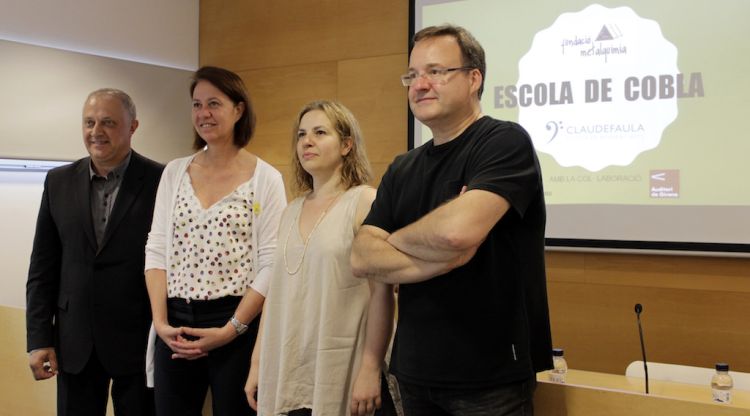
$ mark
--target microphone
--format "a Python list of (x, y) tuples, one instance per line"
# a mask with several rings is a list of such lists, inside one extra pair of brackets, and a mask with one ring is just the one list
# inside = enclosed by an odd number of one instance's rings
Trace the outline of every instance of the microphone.
[(636, 315), (639, 332), (641, 348), (644, 367), (645, 383), (645, 393), (649, 395), (649, 382), (647, 362), (644, 341), (643, 332), (640, 317), (640, 315), (643, 309), (642, 305), (640, 303), (636, 303), (634, 308)]

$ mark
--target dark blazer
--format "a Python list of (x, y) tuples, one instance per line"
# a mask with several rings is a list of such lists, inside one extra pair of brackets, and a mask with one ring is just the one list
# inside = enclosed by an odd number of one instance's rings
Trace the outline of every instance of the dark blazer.
[(145, 368), (145, 353), (151, 316), (144, 275), (145, 245), (152, 219), (155, 197), (163, 166), (132, 152), (131, 160), (125, 172), (101, 245), (97, 250), (90, 205), (90, 158), (84, 158), (69, 165), (51, 170), (47, 175), (36, 227), (27, 285), (27, 350), (55, 346), (60, 369), (68, 373), (80, 373), (94, 349), (105, 370), (113, 376), (143, 372)]

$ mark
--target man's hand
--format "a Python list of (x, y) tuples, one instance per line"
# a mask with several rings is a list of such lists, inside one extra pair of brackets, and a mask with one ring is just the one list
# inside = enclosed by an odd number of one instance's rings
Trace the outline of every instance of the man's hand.
[(42, 348), (34, 350), (29, 354), (29, 365), (35, 380), (42, 380), (54, 377), (58, 371), (58, 364), (54, 348), (49, 347), (47, 348)]

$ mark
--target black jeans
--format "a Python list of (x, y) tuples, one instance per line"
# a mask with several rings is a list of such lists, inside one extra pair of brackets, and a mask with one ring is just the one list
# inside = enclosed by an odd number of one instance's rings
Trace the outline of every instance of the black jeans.
[(506, 384), (486, 389), (455, 389), (435, 388), (406, 383), (401, 380), (398, 381), (405, 416), (439, 416), (443, 415), (462, 416), (533, 416), (533, 393), (536, 386), (535, 378), (517, 383)]
[[(259, 318), (255, 318), (245, 333), (227, 344), (209, 352), (207, 356), (196, 360), (171, 359), (172, 350), (158, 337), (156, 343), (154, 384), (157, 416), (201, 416), (208, 388), (211, 387), (213, 416), (256, 415), (249, 406), (244, 391), (244, 387), (249, 370), (250, 356), (257, 333)], [(192, 301), (187, 304), (184, 300), (168, 299), (168, 319), (171, 326), (188, 326), (202, 328), (224, 326), (234, 312), (241, 298), (232, 296), (216, 300), (204, 301)]]

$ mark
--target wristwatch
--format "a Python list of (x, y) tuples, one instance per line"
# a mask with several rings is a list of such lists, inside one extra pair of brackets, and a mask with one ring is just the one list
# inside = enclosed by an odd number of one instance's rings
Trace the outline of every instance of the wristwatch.
[(248, 330), (248, 325), (241, 322), (233, 315), (230, 319), (229, 321), (236, 331), (237, 335), (241, 335)]

